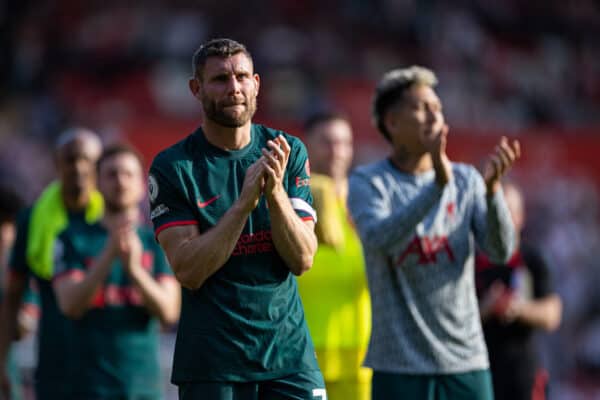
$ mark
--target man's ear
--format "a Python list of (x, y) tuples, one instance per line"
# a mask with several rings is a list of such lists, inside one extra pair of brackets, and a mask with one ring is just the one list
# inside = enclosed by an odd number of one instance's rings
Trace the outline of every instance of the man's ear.
[(260, 76), (258, 74), (254, 74), (253, 77), (255, 81), (256, 85), (256, 95), (258, 95), (260, 87)]
[(201, 94), (201, 86), (199, 80), (195, 77), (191, 77), (188, 82), (189, 88), (194, 97), (195, 97), (199, 99), (201, 98), (200, 92)]
[(396, 127), (398, 122), (394, 112), (390, 112), (388, 111), (384, 117), (383, 123), (387, 131), (388, 132), (392, 132), (396, 130)]

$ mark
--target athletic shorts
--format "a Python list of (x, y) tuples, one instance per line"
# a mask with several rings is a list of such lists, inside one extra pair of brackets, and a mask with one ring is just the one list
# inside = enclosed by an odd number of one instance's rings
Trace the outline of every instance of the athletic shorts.
[(303, 372), (268, 381), (240, 383), (236, 382), (218, 382), (186, 383), (178, 385), (179, 400), (289, 400), (305, 400), (309, 399), (320, 400), (327, 400), (324, 381), (320, 370)]
[(410, 399), (431, 400), (494, 400), (491, 376), (489, 370), (479, 370), (465, 373), (427, 375), (391, 373), (374, 371), (372, 381), (372, 400)]

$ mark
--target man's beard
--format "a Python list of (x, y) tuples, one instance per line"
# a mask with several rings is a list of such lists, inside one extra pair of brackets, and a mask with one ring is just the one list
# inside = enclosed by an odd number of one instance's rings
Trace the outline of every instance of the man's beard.
[(222, 110), (229, 104), (222, 105), (218, 105), (216, 101), (204, 97), (202, 101), (205, 117), (221, 125), (232, 128), (240, 127), (246, 124), (254, 115), (257, 109), (256, 102), (256, 97), (252, 97), (248, 98), (244, 105), (246, 106), (245, 111), (235, 117), (227, 113)]
[(120, 202), (116, 201), (112, 201), (109, 199), (105, 198), (104, 201), (104, 206), (108, 214), (118, 214), (128, 209), (129, 207)]

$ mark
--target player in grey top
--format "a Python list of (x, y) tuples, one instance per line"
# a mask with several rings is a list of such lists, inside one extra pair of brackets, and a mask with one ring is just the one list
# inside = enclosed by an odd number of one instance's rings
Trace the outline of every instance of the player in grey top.
[[(377, 87), (373, 107), (373, 116), (378, 129), (392, 146), (392, 153), (389, 158), (356, 169), (350, 179), (349, 206), (363, 243), (373, 310), (372, 333), (365, 364), (374, 369), (373, 398), (389, 398), (392, 393), (418, 399), (459, 398), (491, 398), (487, 353), (482, 332), (474, 284), (474, 246), (479, 245), (493, 260), (505, 261), (514, 251), (514, 231), (508, 210), (501, 193), (500, 179), (520, 155), (519, 143), (502, 138), (488, 164), (483, 179), (474, 167), (449, 161), (445, 151), (448, 131), (443, 115), (440, 101), (432, 87), (437, 83), (434, 73), (420, 66), (387, 72)], [(464, 380), (465, 385), (448, 383), (443, 379)], [(471, 393), (464, 392), (464, 385), (472, 388)]]

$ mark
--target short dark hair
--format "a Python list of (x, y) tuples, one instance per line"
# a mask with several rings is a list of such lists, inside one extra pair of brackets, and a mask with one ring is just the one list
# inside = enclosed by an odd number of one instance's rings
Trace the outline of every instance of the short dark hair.
[(433, 71), (423, 67), (417, 66), (412, 66), (408, 68), (390, 70), (384, 75), (376, 87), (374, 98), (372, 104), (372, 118), (375, 126), (385, 138), (386, 140), (390, 141), (390, 136), (385, 125), (385, 116), (388, 109), (400, 100), (406, 90), (416, 84), (434, 87), (437, 83), (437, 79)]
[(22, 198), (17, 192), (17, 191), (9, 187), (8, 184), (0, 184), (0, 223), (10, 222), (15, 220), (18, 212), (24, 205), (24, 202)]
[(96, 168), (98, 172), (99, 172), (103, 163), (115, 156), (123, 154), (130, 154), (134, 156), (138, 161), (143, 170), (144, 168), (144, 160), (142, 154), (134, 147), (130, 144), (125, 142), (118, 142), (109, 145), (105, 148), (101, 155), (96, 164)]
[(305, 135), (310, 135), (313, 129), (318, 125), (322, 123), (339, 120), (344, 121), (349, 123), (347, 116), (343, 113), (336, 110), (320, 110), (310, 115), (304, 122), (303, 127), (303, 131)]
[(234, 40), (226, 38), (218, 38), (216, 39), (212, 39), (200, 46), (193, 55), (192, 62), (193, 75), (196, 77), (200, 76), (208, 58), (211, 57), (230, 57), (239, 53), (245, 54), (252, 63), (252, 57), (250, 53), (244, 45)]

